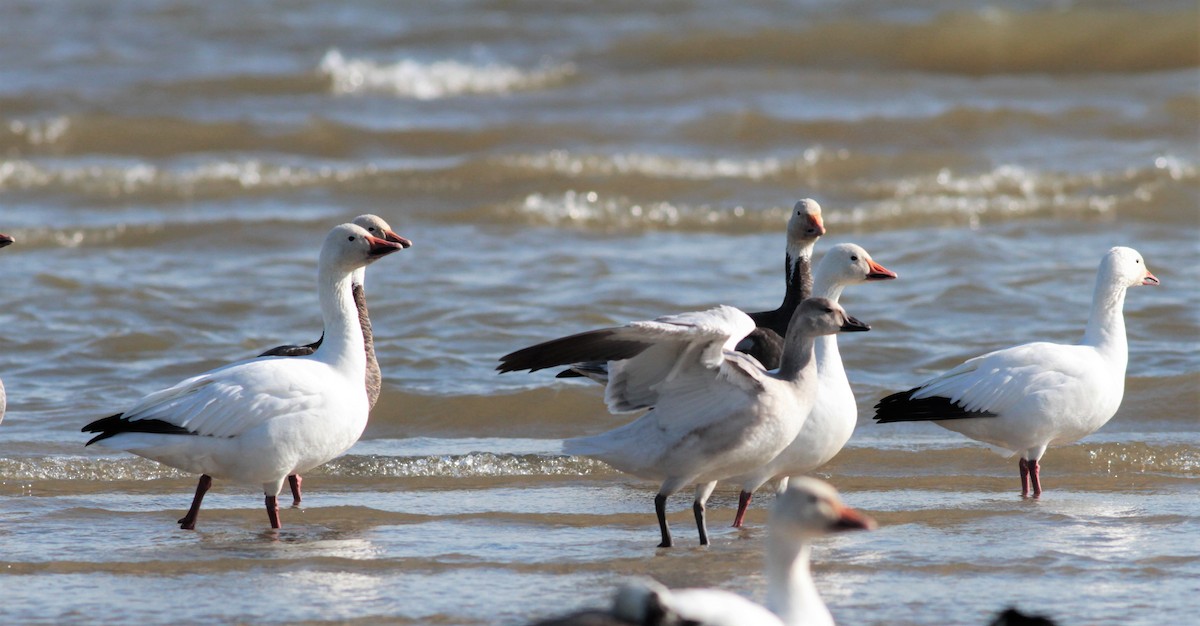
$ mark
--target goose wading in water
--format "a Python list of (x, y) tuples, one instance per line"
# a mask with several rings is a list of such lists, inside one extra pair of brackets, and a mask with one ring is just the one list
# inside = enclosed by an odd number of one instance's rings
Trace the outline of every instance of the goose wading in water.
[(833, 486), (817, 479), (802, 477), (793, 480), (776, 500), (769, 515), (766, 554), (767, 601), (765, 607), (728, 591), (713, 589), (669, 589), (648, 578), (632, 581), (621, 586), (615, 594), (612, 608), (607, 611), (590, 611), (538, 623), (533, 626), (685, 626), (833, 626), (834, 622), (813, 581), (810, 569), (811, 542), (826, 535), (851, 530), (874, 529), (874, 520), (843, 504)]
[(317, 283), (325, 337), (311, 356), (256, 358), (221, 367), (145, 396), (125, 412), (94, 421), (81, 430), (98, 434), (86, 443), (133, 453), (201, 476), (189, 512), (178, 521), (182, 529), (194, 529), (203, 497), (214, 478), (262, 484), (270, 527), (280, 528), (277, 497), (287, 476), (307, 471), (343, 454), (358, 440), (366, 425), (368, 411), (363, 334), (351, 293), (353, 272), (382, 257), (402, 249), (403, 245), (377, 238), (351, 223), (336, 226), (326, 237), (319, 256)]
[[(814, 199), (802, 199), (794, 205), (786, 227), (785, 267), (785, 296), (779, 307), (773, 310), (748, 314), (757, 327), (736, 345), (736, 350), (752, 355), (767, 369), (779, 368), (787, 326), (797, 306), (812, 294), (813, 281), (811, 267), (812, 250), (817, 240), (826, 233), (819, 204)], [(632, 357), (635, 353), (620, 352), (606, 356), (605, 360), (576, 363), (556, 376), (565, 378), (585, 376), (603, 384), (607, 382), (607, 361)]]
[(829, 333), (870, 330), (868, 326), (847, 315), (838, 304), (822, 298), (809, 298), (797, 307), (785, 338), (781, 364), (777, 371), (768, 371), (753, 357), (731, 349), (755, 328), (752, 318), (736, 308), (725, 306), (577, 334), (527, 348), (502, 357), (498, 371), (535, 370), (575, 363), (605, 360), (606, 354), (634, 352), (634, 357), (609, 361), (605, 399), (611, 413), (625, 413), (650, 408), (639, 419), (604, 434), (564, 440), (563, 453), (596, 458), (628, 474), (662, 482), (654, 502), (664, 548), (673, 545), (665, 510), (666, 498), (687, 485), (697, 484), (693, 510), (701, 545), (708, 545), (703, 506), (718, 480), (749, 472), (774, 458), (798, 433), (813, 404), (816, 391), (815, 338)]
[[(2, 423), (6, 409), (6, 393), (2, 381), (0, 381), (0, 423)], [(14, 243), (15, 240), (12, 236), (0, 233), (0, 248), (6, 247)]]
[(875, 406), (877, 422), (933, 421), (943, 427), (1020, 456), (1019, 467), (1023, 496), (1041, 495), (1040, 460), (1048, 446), (1071, 443), (1096, 431), (1114, 415), (1122, 402), (1128, 349), (1122, 310), (1128, 287), (1160, 284), (1137, 251), (1127, 247), (1114, 247), (1103, 256), (1099, 267), (1089, 319), (1081, 343), (1072, 346), (1038, 341), (978, 356), (914, 388), (885, 397)]
[[(775, 476), (781, 479), (780, 489), (785, 488), (788, 477), (805, 474), (829, 462), (842, 448), (850, 438), (857, 422), (857, 404), (840, 356), (837, 335), (824, 335), (816, 339), (815, 349), (817, 374), (817, 392), (814, 406), (796, 438), (773, 460), (749, 474), (730, 479), (742, 486), (733, 527), (741, 526), (753, 492)], [(897, 274), (875, 262), (865, 249), (852, 243), (843, 243), (830, 248), (817, 264), (813, 281), (813, 295), (838, 303), (844, 287), (867, 282), (896, 279)]]
[[(352, 294), (363, 335), (363, 341), (367, 359), (365, 384), (368, 398), (368, 410), (373, 409), (381, 391), (382, 377), (374, 347), (372, 329), (365, 297), (365, 266), (356, 270), (352, 276)], [(411, 247), (412, 242), (394, 232), (386, 221), (374, 214), (365, 214), (354, 218), (351, 223), (361, 227), (373, 236), (398, 244), (405, 248)], [(260, 357), (279, 356), (309, 356), (321, 345), (324, 336), (322, 332), (322, 336), (312, 343), (304, 345), (283, 345), (268, 350), (259, 355)], [(293, 498), (293, 506), (300, 506), (302, 499), (301, 490), (302, 478), (297, 474), (290, 474), (287, 479)]]

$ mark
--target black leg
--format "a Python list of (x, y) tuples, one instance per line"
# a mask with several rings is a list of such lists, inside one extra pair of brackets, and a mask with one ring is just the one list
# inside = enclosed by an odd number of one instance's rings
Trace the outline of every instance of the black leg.
[(705, 521), (705, 507), (703, 503), (696, 499), (693, 504), (693, 509), (699, 536), (700, 545), (705, 546), (709, 545)]
[(658, 547), (672, 547), (672, 537), (667, 523), (666, 516), (665, 507), (667, 496), (662, 494), (657, 494), (654, 501), (657, 517), (660, 528), (662, 540)]

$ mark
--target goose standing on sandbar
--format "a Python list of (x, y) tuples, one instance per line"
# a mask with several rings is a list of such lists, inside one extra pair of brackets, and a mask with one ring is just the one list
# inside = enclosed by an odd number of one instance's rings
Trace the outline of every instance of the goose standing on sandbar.
[[(351, 284), (352, 293), (363, 335), (363, 341), (367, 359), (365, 382), (368, 400), (368, 410), (373, 409), (381, 392), (382, 376), (373, 344), (373, 333), (365, 298), (365, 266), (353, 272)], [(411, 247), (411, 241), (395, 233), (386, 221), (374, 214), (365, 214), (354, 218), (351, 223), (361, 227), (373, 236), (398, 244), (405, 248)], [(259, 357), (280, 356), (310, 356), (321, 344), (324, 337), (323, 332), (321, 337), (313, 343), (302, 345), (287, 345), (275, 347), (262, 353)], [(297, 473), (286, 477), (293, 497), (293, 507), (300, 505), (302, 500), (301, 489), (302, 479)]]
[(1123, 397), (1128, 348), (1122, 310), (1129, 286), (1160, 284), (1137, 251), (1127, 247), (1113, 247), (1100, 262), (1091, 311), (1081, 344), (1071, 345), (1037, 342), (996, 351), (974, 358), (915, 388), (884, 397), (876, 406), (875, 420), (881, 423), (927, 421), (1020, 456), (1019, 467), (1023, 496), (1039, 496), (1042, 492), (1039, 461), (1048, 446), (1071, 443), (1096, 431), (1117, 412)]
[[(6, 409), (6, 393), (2, 381), (0, 381), (0, 423), (4, 422), (3, 421)], [(14, 243), (15, 240), (12, 236), (0, 233), (0, 248), (6, 247)]]
[[(754, 491), (773, 478), (780, 477), (780, 490), (786, 488), (788, 477), (801, 475), (828, 463), (842, 448), (852, 435), (857, 422), (857, 404), (840, 356), (837, 334), (818, 337), (815, 346), (818, 388), (814, 406), (796, 438), (772, 461), (747, 475), (730, 479), (741, 484), (738, 508), (733, 525), (740, 528)], [(857, 244), (845, 243), (830, 248), (817, 264), (812, 285), (813, 295), (838, 302), (845, 287), (866, 282), (896, 279), (897, 274), (875, 262), (868, 252)]]
[(262, 484), (270, 527), (280, 528), (277, 497), (287, 476), (307, 471), (343, 454), (358, 440), (367, 423), (366, 361), (362, 331), (351, 293), (353, 272), (404, 246), (377, 238), (351, 223), (335, 227), (324, 240), (318, 263), (318, 290), (325, 334), (320, 346), (309, 356), (250, 359), (218, 368), (141, 398), (130, 410), (90, 423), (81, 430), (98, 434), (87, 442), (133, 453), (184, 471), (201, 474), (191, 508), (179, 522), (182, 529), (194, 529), (202, 500), (214, 478)]
[[(736, 350), (753, 356), (767, 369), (778, 368), (781, 360), (783, 341), (790, 320), (797, 306), (812, 294), (813, 278), (811, 268), (811, 259), (814, 246), (818, 239), (826, 233), (819, 204), (814, 199), (803, 199), (795, 203), (787, 224), (785, 255), (785, 293), (783, 301), (776, 309), (748, 314), (757, 326), (736, 345)], [(607, 361), (632, 357), (632, 353), (617, 352), (600, 361), (578, 363), (559, 373), (557, 377), (564, 378), (585, 376), (603, 384), (607, 382)]]
[(841, 332), (870, 330), (866, 325), (848, 316), (840, 306), (824, 298), (808, 298), (796, 308), (785, 338), (781, 364), (777, 371), (768, 371), (753, 357), (732, 348), (755, 328), (753, 320), (741, 310), (726, 306), (587, 332), (525, 348), (501, 358), (500, 371), (534, 370), (581, 362), (603, 361), (606, 354), (634, 352), (631, 358), (609, 361), (605, 399), (611, 413), (627, 413), (649, 408), (639, 419), (606, 433), (563, 441), (564, 454), (593, 457), (629, 474), (662, 482), (654, 502), (664, 548), (673, 545), (665, 515), (666, 498), (687, 485), (697, 484), (693, 510), (701, 545), (708, 545), (704, 505), (717, 481), (748, 472), (773, 459), (798, 433), (813, 404), (816, 391), (816, 370), (813, 346), (817, 336)]

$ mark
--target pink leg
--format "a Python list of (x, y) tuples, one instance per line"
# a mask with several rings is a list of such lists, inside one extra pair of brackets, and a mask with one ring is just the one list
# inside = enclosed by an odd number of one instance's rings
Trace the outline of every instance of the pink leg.
[(189, 509), (185, 516), (177, 521), (180, 525), (181, 529), (194, 530), (199, 511), (204, 495), (211, 486), (212, 482), (211, 476), (205, 474), (200, 477), (193, 500)]
[(277, 497), (273, 495), (265, 496), (265, 504), (271, 528), (276, 529), (282, 528), (279, 517), (279, 509), (277, 501)]
[(747, 509), (753, 494), (753, 492), (741, 491), (739, 495), (739, 500), (738, 509), (732, 527), (740, 527), (742, 526)]
[(1028, 462), (1029, 470), (1029, 475), (1034, 499), (1035, 498), (1039, 497), (1042, 491), (1040, 484), (1040, 465), (1038, 460), (1032, 460)]
[(1029, 495), (1029, 476), (1030, 472), (1029, 463), (1026, 459), (1022, 458), (1019, 461), (1019, 466), (1022, 488), (1022, 496), (1025, 497)]
[(293, 497), (293, 507), (299, 506), (301, 503), (301, 488), (302, 478), (297, 474), (291, 474), (287, 478)]

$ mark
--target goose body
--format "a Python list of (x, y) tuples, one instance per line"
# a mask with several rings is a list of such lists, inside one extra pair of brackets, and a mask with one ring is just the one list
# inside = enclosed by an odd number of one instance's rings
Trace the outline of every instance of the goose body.
[(365, 384), (366, 360), (361, 329), (351, 295), (352, 272), (402, 246), (373, 237), (359, 227), (345, 223), (333, 229), (324, 241), (318, 266), (318, 290), (326, 334), (321, 346), (309, 356), (257, 358), (223, 366), (146, 396), (124, 412), (89, 423), (82, 431), (98, 434), (87, 442), (133, 453), (185, 471), (203, 474), (191, 510), (180, 522), (182, 528), (193, 528), (202, 498), (214, 478), (262, 484), (271, 526), (279, 527), (276, 498), (287, 475), (307, 471), (342, 454), (356, 442), (366, 425), (368, 402)]
[[(742, 484), (738, 509), (733, 526), (741, 526), (753, 492), (770, 479), (802, 475), (827, 463), (842, 449), (853, 433), (857, 420), (857, 404), (840, 356), (837, 335), (823, 335), (816, 339), (815, 348), (817, 391), (813, 407), (797, 436), (770, 462), (730, 481)], [(817, 266), (813, 280), (813, 294), (837, 303), (845, 287), (866, 282), (895, 279), (897, 274), (875, 262), (867, 251), (858, 245), (847, 243), (835, 246), (826, 252)]]
[[(368, 410), (373, 409), (381, 392), (382, 375), (374, 347), (373, 332), (365, 297), (365, 266), (352, 272), (351, 285), (351, 294), (358, 316), (366, 357), (365, 383), (368, 400)], [(400, 245), (404, 248), (412, 247), (411, 241), (395, 233), (386, 221), (374, 214), (365, 214), (354, 218), (351, 223), (363, 228), (371, 235)], [(322, 332), (322, 336), (312, 343), (304, 345), (285, 345), (272, 348), (259, 355), (260, 357), (279, 356), (307, 356), (313, 354), (320, 346), (325, 336)], [(293, 506), (299, 506), (302, 501), (301, 485), (303, 481), (299, 474), (291, 474), (287, 478), (293, 497)]]
[(1076, 345), (1037, 342), (996, 351), (976, 357), (912, 389), (887, 396), (876, 405), (875, 419), (880, 423), (911, 421), (930, 421), (971, 438), (1020, 455), (1019, 466), (1023, 495), (1041, 494), (1039, 462), (1047, 447), (1073, 442), (1099, 429), (1114, 415), (1122, 402), (1128, 350), (1122, 309), (1128, 287), (1160, 284), (1148, 269), (1139, 253), (1128, 247), (1114, 247), (1103, 257), (1098, 272), (1091, 311), (1082, 342)]
[(824, 299), (808, 299), (796, 309), (785, 342), (781, 364), (777, 371), (767, 371), (754, 357), (732, 350), (756, 326), (747, 314), (728, 306), (588, 332), (540, 344), (502, 357), (501, 371), (542, 368), (578, 362), (600, 361), (615, 355), (633, 355), (609, 361), (605, 400), (613, 413), (651, 409), (629, 424), (599, 435), (565, 440), (564, 453), (597, 458), (626, 473), (662, 482), (655, 503), (664, 548), (673, 544), (665, 516), (665, 499), (686, 485), (698, 484), (693, 508), (702, 545), (708, 543), (704, 520), (704, 503), (718, 480), (749, 471), (769, 461), (795, 437), (812, 406), (816, 389), (813, 343), (817, 336), (843, 331), (858, 331), (870, 328), (845, 314), (839, 305)]

